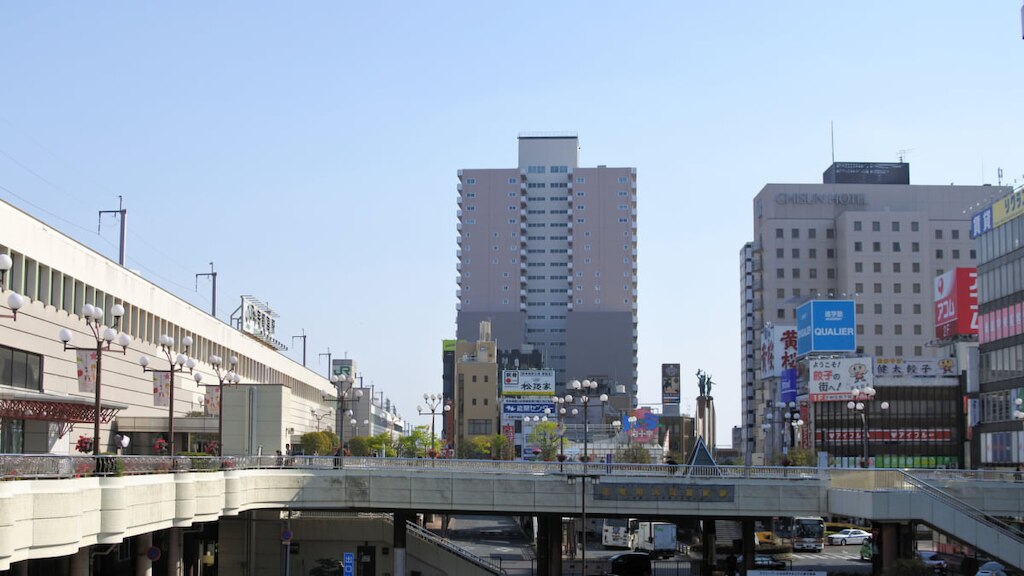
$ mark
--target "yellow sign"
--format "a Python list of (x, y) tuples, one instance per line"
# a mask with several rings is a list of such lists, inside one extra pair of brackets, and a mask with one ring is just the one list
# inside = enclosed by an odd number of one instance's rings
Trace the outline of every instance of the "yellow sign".
[(997, 227), (1019, 216), (1024, 215), (1024, 188), (1011, 194), (998, 201), (992, 205), (992, 227)]

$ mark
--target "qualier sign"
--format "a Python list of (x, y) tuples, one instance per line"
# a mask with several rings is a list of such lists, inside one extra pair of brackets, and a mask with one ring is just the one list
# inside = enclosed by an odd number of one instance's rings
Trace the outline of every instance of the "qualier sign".
[(814, 352), (851, 352), (856, 350), (855, 319), (855, 303), (851, 300), (823, 300), (819, 301), (810, 301), (797, 309), (797, 352), (799, 356)]

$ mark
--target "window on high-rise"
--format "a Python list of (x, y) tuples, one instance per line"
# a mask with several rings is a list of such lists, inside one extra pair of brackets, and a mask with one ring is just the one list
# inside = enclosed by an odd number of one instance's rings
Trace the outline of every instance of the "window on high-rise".
[(880, 232), (881, 226), (879, 221), (873, 221), (872, 224), (872, 231), (875, 232)]
[(872, 248), (873, 252), (880, 252), (881, 250), (881, 243), (876, 241), (872, 243)]
[(898, 262), (894, 262), (892, 265), (892, 269), (894, 273), (900, 273), (901, 271), (901, 264)]
[(919, 262), (916, 262), (912, 263), (912, 272), (915, 273), (919, 273), (920, 271), (920, 264)]
[(921, 304), (914, 304), (913, 307), (913, 313), (916, 314), (921, 314), (921, 310), (922, 310)]
[(913, 283), (912, 289), (913, 293), (918, 294), (920, 294), (922, 289), (922, 285), (919, 283)]
[(919, 356), (923, 355), (922, 354), (922, 347), (920, 346), (915, 346), (914, 349), (914, 355)]
[(813, 259), (816, 258), (816, 249), (814, 248), (809, 248), (808, 250), (808, 254), (809, 258)]
[(902, 293), (902, 287), (901, 283), (894, 283), (893, 288), (893, 293), (898, 294)]
[(943, 232), (942, 230), (937, 228), (934, 232), (935, 232), (935, 240), (939, 240), (943, 239)]
[(897, 335), (902, 335), (902, 333), (903, 325), (898, 323), (894, 325), (894, 334)]
[(863, 250), (863, 245), (861, 241), (855, 241), (854, 244), (854, 251), (857, 252), (862, 252)]
[(854, 221), (853, 226), (854, 231), (858, 231), (858, 232), (862, 230), (862, 222), (858, 221)]
[(798, 248), (794, 248), (791, 250), (792, 258), (797, 259), (801, 258), (800, 257), (800, 251)]
[(881, 346), (875, 346), (875, 356), (880, 358), (883, 354), (883, 347)]
[(811, 279), (816, 279), (817, 277), (817, 269), (815, 268), (810, 268), (808, 272), (810, 280)]
[(880, 273), (881, 271), (881, 263), (879, 262), (874, 262), (873, 265), (873, 272), (876, 273)]
[(785, 278), (784, 269), (780, 268), (779, 267), (776, 271), (776, 277), (777, 279), (781, 279)]
[(922, 325), (914, 325), (914, 335), (921, 335), (922, 333)]
[(874, 335), (878, 336), (883, 334), (883, 329), (882, 325), (877, 324), (875, 325), (874, 326)]
[(911, 222), (911, 231), (914, 232), (918, 232), (919, 230), (919, 223), (915, 221)]
[(858, 315), (862, 315), (864, 312), (864, 304), (862, 303), (856, 303), (855, 308), (855, 310)]
[(785, 310), (783, 309), (777, 309), (777, 319), (785, 319)]
[(828, 248), (826, 252), (826, 257), (830, 259), (835, 258), (835, 250), (832, 248)]
[(780, 239), (784, 238), (784, 230), (778, 227), (775, 231), (775, 238)]
[(897, 303), (893, 305), (894, 314), (902, 314), (902, 304)]
[(892, 251), (895, 252), (900, 252), (901, 250), (901, 243), (899, 242), (893, 242), (892, 245)]
[(815, 239), (816, 237), (816, 229), (812, 228), (811, 228), (807, 230), (808, 234), (808, 238), (811, 239)]
[(541, 165), (542, 166), (527, 166), (527, 173), (534, 174), (541, 174), (545, 173), (546, 167)]
[(920, 244), (917, 242), (912, 242), (912, 253), (916, 253), (920, 252)]
[(864, 325), (860, 324), (856, 324), (856, 334), (859, 335), (864, 335)]
[(951, 251), (951, 255), (953, 259), (960, 259), (960, 250), (958, 249), (952, 249)]
[(826, 231), (826, 238), (829, 239), (834, 239), (835, 233), (833, 228), (827, 228)]
[(800, 237), (800, 231), (798, 228), (795, 228), (791, 229), (791, 238), (794, 239), (799, 239)]
[(881, 293), (882, 291), (882, 287), (881, 283), (874, 283), (873, 286), (873, 292), (877, 294)]
[(785, 289), (783, 288), (777, 288), (776, 295), (776, 299), (781, 299), (785, 298)]
[(895, 356), (900, 357), (903, 355), (903, 346), (899, 345), (895, 346)]
[(784, 258), (784, 249), (782, 248), (777, 248), (776, 251), (776, 258), (780, 259)]
[(969, 259), (973, 261), (977, 259), (977, 253), (975, 249), (970, 249), (969, 254)]
[(628, 177), (623, 176), (619, 176), (617, 180), (618, 183), (623, 184), (628, 183)]
[(836, 277), (836, 270), (833, 268), (828, 268), (827, 271), (827, 278), (830, 279), (835, 279)]
[(792, 269), (792, 278), (795, 279), (799, 279), (800, 277), (800, 270), (799, 268), (796, 268)]
[(891, 228), (892, 232), (899, 232), (900, 230), (900, 222), (894, 220), (891, 224)]
[(960, 231), (956, 229), (952, 229), (954, 230), (951, 230), (951, 236), (953, 240), (958, 240), (960, 236)]
[(936, 259), (940, 259), (944, 258), (944, 253), (942, 249), (936, 249), (935, 251), (935, 255)]
[(876, 314), (882, 314), (882, 304), (880, 303), (875, 303), (873, 306), (875, 315)]

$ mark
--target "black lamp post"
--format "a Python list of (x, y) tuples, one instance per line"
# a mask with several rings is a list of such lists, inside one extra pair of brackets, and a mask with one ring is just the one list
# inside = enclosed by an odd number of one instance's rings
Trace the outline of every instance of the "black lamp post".
[(60, 330), (58, 336), (63, 345), (65, 351), (72, 350), (93, 353), (86, 355), (86, 366), (80, 366), (81, 369), (89, 370), (90, 356), (95, 355), (94, 393), (95, 401), (94, 405), (95, 411), (93, 445), (93, 455), (99, 454), (101, 414), (102, 357), (104, 352), (111, 350), (110, 346), (114, 342), (122, 348), (121, 353), (125, 354), (128, 346), (132, 343), (132, 338), (124, 332), (117, 332), (120, 321), (125, 311), (124, 307), (118, 303), (111, 308), (111, 314), (114, 318), (113, 325), (109, 327), (102, 324), (104, 314), (101, 307), (86, 304), (82, 307), (81, 316), (86, 320), (86, 325), (94, 336), (95, 345), (87, 347), (68, 345), (72, 338), (72, 332), (66, 328)]
[[(139, 363), (144, 372), (169, 375), (168, 390), (168, 447), (170, 455), (174, 456), (174, 374), (187, 370), (191, 375), (196, 364), (194, 360), (187, 355), (194, 340), (189, 336), (184, 336), (181, 340), (182, 350), (177, 354), (173, 354), (174, 339), (167, 335), (161, 335), (158, 340), (159, 349), (165, 355), (170, 369), (162, 370), (148, 368), (150, 360), (147, 356), (140, 356)], [(195, 374), (197, 383), (201, 380), (201, 374)]]
[(356, 400), (362, 397), (363, 393), (362, 389), (356, 389), (353, 391), (356, 379), (354, 375), (350, 374), (335, 374), (330, 377), (330, 382), (334, 385), (337, 391), (337, 402), (338, 406), (337, 411), (339, 418), (337, 428), (338, 428), (339, 440), (341, 446), (340, 455), (342, 466), (345, 451), (344, 430), (345, 419), (353, 414), (352, 409), (346, 409), (346, 402), (351, 393)]
[[(869, 468), (869, 433), (868, 414), (870, 403), (876, 394), (876, 390), (872, 387), (868, 386), (862, 390), (853, 389), (852, 393), (854, 400), (847, 402), (847, 408), (859, 414), (862, 426), (862, 467)], [(882, 411), (888, 410), (890, 406), (888, 402), (882, 401), (879, 406)]]
[(417, 406), (417, 410), (420, 415), (431, 414), (431, 437), (430, 448), (427, 455), (432, 458), (436, 458), (437, 452), (435, 445), (435, 429), (436, 415), (450, 411), (451, 407), (449, 404), (444, 404), (442, 409), (439, 410), (443, 401), (442, 395), (438, 394), (430, 394), (424, 393), (423, 397), (427, 407), (426, 411), (422, 406)]
[[(582, 535), (582, 573), (586, 575), (586, 541), (587, 529), (586, 506), (586, 480), (591, 480), (593, 484), (599, 483), (599, 474), (587, 474), (589, 463), (589, 408), (593, 399), (588, 393), (594, 393), (599, 385), (596, 381), (586, 380), (573, 380), (568, 386), (573, 390), (581, 394), (576, 398), (568, 394), (559, 403), (572, 406), (575, 399), (583, 407), (584, 423), (584, 431), (583, 474), (571, 474), (566, 477), (570, 484), (574, 484), (577, 479), (581, 479), (581, 501)], [(608, 402), (608, 394), (601, 394), (598, 398), (602, 406)], [(578, 414), (578, 410), (574, 407), (571, 412), (574, 416)]]
[[(215, 372), (218, 379), (218, 402), (217, 406), (218, 414), (218, 456), (223, 457), (224, 445), (223, 435), (223, 396), (225, 386), (232, 385), (236, 385), (240, 383), (240, 376), (234, 371), (238, 363), (238, 358), (235, 356), (230, 356), (228, 360), (228, 366), (226, 372), (222, 367), (223, 359), (219, 356), (215, 355), (211, 355), (208, 360)], [(202, 378), (202, 374), (196, 372), (195, 377), (196, 382), (200, 383)]]

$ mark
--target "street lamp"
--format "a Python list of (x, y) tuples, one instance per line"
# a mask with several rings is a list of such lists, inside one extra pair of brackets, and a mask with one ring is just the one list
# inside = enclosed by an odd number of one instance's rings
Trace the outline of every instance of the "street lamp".
[(352, 416), (353, 412), (351, 409), (346, 409), (345, 404), (351, 392), (355, 400), (362, 398), (363, 392), (360, 388), (353, 391), (356, 380), (355, 375), (349, 374), (331, 375), (330, 380), (337, 390), (337, 412), (339, 416), (338, 428), (339, 440), (341, 448), (341, 461), (342, 465), (345, 451), (344, 430), (344, 417)]
[[(22, 296), (16, 292), (12, 291), (12, 293), (8, 296), (7, 301), (8, 308), (13, 312), (9, 315), (0, 315), (0, 318), (10, 318), (16, 321), (17, 317), (17, 311), (24, 305), (24, 300)], [(13, 265), (13, 259), (7, 254), (0, 254), (0, 293), (6, 286), (6, 275)]]
[[(71, 331), (66, 328), (60, 329), (58, 337), (66, 351), (75, 349), (79, 371), (84, 375), (79, 378), (83, 381), (94, 379), (95, 412), (93, 444), (93, 455), (99, 454), (101, 413), (101, 373), (102, 353), (109, 350), (113, 342), (122, 347), (122, 354), (126, 353), (127, 347), (132, 343), (132, 338), (124, 332), (117, 332), (120, 321), (125, 311), (123, 305), (117, 304), (110, 309), (114, 320), (111, 328), (102, 324), (104, 314), (102, 308), (85, 303), (80, 313), (94, 337), (95, 346), (81, 347), (69, 345), (72, 337)], [(2, 254), (9, 261), (10, 257)], [(0, 262), (1, 269), (4, 262)], [(12, 307), (15, 312), (18, 308)]]
[[(353, 438), (357, 436), (359, 422), (354, 417), (350, 421), (352, 428), (352, 436)], [(363, 419), (362, 425), (368, 427), (369, 423), (369, 419)]]
[[(583, 463), (589, 462), (589, 452), (588, 448), (589, 438), (589, 408), (593, 399), (588, 393), (592, 393), (596, 391), (598, 385), (596, 381), (586, 380), (573, 380), (569, 385), (572, 390), (577, 391), (580, 395), (575, 398), (578, 402), (583, 407), (584, 421), (584, 444)], [(574, 399), (572, 395), (568, 394), (564, 397), (564, 404), (569, 405), (573, 405)], [(608, 402), (608, 394), (601, 394), (598, 398), (602, 406)], [(571, 411), (574, 416), (579, 413), (575, 408)]]
[[(557, 418), (558, 431), (559, 435), (559, 453), (557, 459), (562, 464), (566, 459), (564, 452), (564, 440), (566, 429), (564, 422), (566, 411), (564, 407), (565, 399), (557, 396), (554, 400), (556, 405), (555, 413)], [(551, 408), (544, 408), (545, 415), (548, 416), (552, 414)], [(577, 411), (574, 408), (574, 413)]]
[(1024, 420), (1024, 411), (1021, 410), (1022, 404), (1024, 404), (1024, 399), (1020, 398), (1016, 398), (1014, 402), (1015, 407), (1014, 414), (1013, 412), (1015, 420)]
[[(224, 387), (228, 385), (236, 385), (240, 383), (240, 376), (234, 371), (238, 363), (238, 358), (233, 355), (229, 357), (227, 370), (225, 372), (221, 367), (223, 360), (220, 356), (214, 355), (209, 356), (209, 363), (213, 368), (218, 379), (218, 398), (216, 407), (218, 414), (218, 456), (223, 457), (223, 397)], [(202, 373), (196, 373), (194, 377), (197, 383), (201, 383)]]
[(783, 419), (786, 424), (782, 427), (784, 436), (788, 428), (790, 432), (790, 441), (787, 445), (783, 437), (783, 455), (788, 457), (788, 448), (795, 446), (797, 431), (804, 423), (797, 408), (797, 402), (791, 401), (783, 405), (788, 409), (783, 415)]
[[(170, 456), (174, 456), (174, 373), (187, 371), (192, 374), (196, 364), (194, 359), (187, 355), (194, 340), (189, 336), (184, 336), (181, 340), (182, 349), (175, 355), (172, 350), (174, 343), (173, 337), (165, 334), (158, 337), (158, 344), (160, 351), (165, 355), (170, 369), (162, 370), (148, 368), (151, 359), (144, 355), (138, 361), (144, 372), (151, 372), (158, 375), (166, 375), (166, 382), (154, 382), (161, 387), (166, 385), (168, 394), (168, 447)], [(194, 374), (197, 384), (201, 379), (201, 373)]]
[(317, 409), (310, 408), (311, 415), (315, 418), (316, 422), (316, 430), (319, 431), (322, 420), (333, 415), (333, 411), (329, 409), (323, 414), (318, 413)]
[(423, 397), (427, 407), (426, 411), (422, 406), (417, 406), (417, 410), (420, 415), (431, 414), (431, 439), (430, 448), (428, 455), (432, 458), (436, 457), (437, 453), (435, 446), (435, 422), (437, 414), (449, 412), (452, 407), (448, 404), (444, 404), (442, 410), (438, 410), (442, 403), (443, 399), (442, 394), (430, 394), (424, 393)]
[[(861, 390), (855, 388), (851, 391), (854, 399), (847, 403), (847, 408), (859, 414), (862, 424), (862, 432), (863, 458), (862, 467), (866, 468), (869, 467), (869, 430), (867, 414), (870, 403), (876, 394), (876, 390), (873, 387), (869, 386)], [(888, 402), (882, 401), (879, 406), (882, 411), (888, 410), (890, 406)]]

